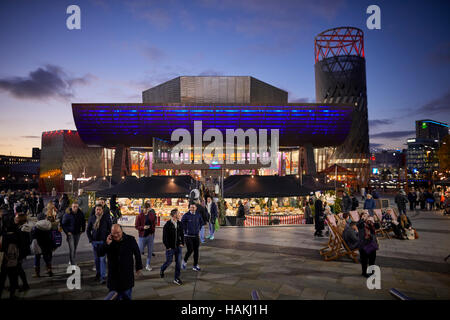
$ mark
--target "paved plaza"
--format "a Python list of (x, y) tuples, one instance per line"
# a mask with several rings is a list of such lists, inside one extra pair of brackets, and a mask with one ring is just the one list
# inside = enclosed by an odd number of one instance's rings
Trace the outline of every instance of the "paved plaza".
[[(156, 232), (155, 256), (152, 260), (153, 271), (144, 271), (142, 277), (137, 279), (133, 292), (133, 299), (204, 299), (208, 300), (223, 299), (235, 299), (250, 300), (252, 290), (258, 290), (262, 299), (317, 299), (321, 300), (346, 299), (393, 299), (388, 289), (395, 288), (415, 299), (450, 299), (450, 261), (443, 261), (450, 253), (450, 218), (441, 213), (416, 211), (407, 213), (419, 235), (418, 240), (381, 239), (376, 263), (381, 269), (381, 290), (369, 290), (366, 285), (366, 279), (361, 276), (361, 266), (346, 258), (342, 258), (336, 261), (325, 262), (317, 250), (325, 245), (327, 238), (313, 238), (313, 225), (242, 228), (236, 227), (222, 227), (216, 234), (216, 239), (201, 245), (200, 252), (200, 264), (202, 272), (192, 271), (192, 256), (188, 263), (188, 269), (180, 274), (184, 284), (178, 287), (172, 283), (174, 265), (168, 268), (164, 280), (159, 277), (159, 269), (164, 259), (164, 249), (161, 241), (162, 229), (158, 228)], [(33, 260), (31, 256), (24, 262), (31, 288), (27, 293), (17, 293), (20, 299), (103, 299), (108, 292), (105, 285), (99, 285), (94, 279), (92, 252), (85, 235), (82, 235), (78, 260), (82, 275), (81, 290), (70, 290), (66, 288), (68, 255), (66, 242), (56, 251), (54, 261), (55, 275), (52, 279), (45, 275), (40, 278), (32, 278)], [(135, 228), (125, 228), (125, 232), (136, 236)], [(9, 296), (5, 290), (3, 298)]]

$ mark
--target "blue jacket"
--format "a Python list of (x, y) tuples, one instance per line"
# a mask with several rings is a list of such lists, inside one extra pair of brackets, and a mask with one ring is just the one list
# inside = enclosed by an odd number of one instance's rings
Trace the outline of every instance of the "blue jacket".
[(66, 234), (70, 232), (70, 233), (75, 234), (80, 234), (84, 232), (86, 228), (86, 224), (84, 215), (82, 211), (78, 210), (76, 214), (72, 214), (72, 209), (69, 209), (71, 213), (65, 213), (62, 219), (61, 225), (63, 230)]
[(373, 198), (371, 199), (366, 199), (364, 203), (364, 209), (375, 209), (376, 205), (374, 200)]
[(181, 223), (184, 231), (184, 235), (187, 236), (198, 236), (201, 228), (204, 224), (203, 220), (200, 214), (199, 213), (193, 214), (189, 211), (188, 212), (184, 214), (181, 220)]
[(109, 235), (111, 231), (112, 223), (111, 219), (109, 215), (104, 213), (100, 221), (100, 224), (98, 230), (93, 229), (96, 219), (96, 215), (90, 216), (89, 220), (88, 221), (88, 225), (86, 231), (89, 241), (89, 242), (96, 241), (106, 241), (107, 236)]

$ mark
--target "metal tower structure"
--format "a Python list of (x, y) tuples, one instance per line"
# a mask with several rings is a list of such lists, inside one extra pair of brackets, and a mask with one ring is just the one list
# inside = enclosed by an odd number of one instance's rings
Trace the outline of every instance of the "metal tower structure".
[(343, 144), (334, 149), (331, 156), (328, 160), (327, 166), (334, 164), (338, 164), (356, 172), (360, 186), (366, 186), (369, 175), (369, 145), (366, 76), (364, 50), (364, 35), (362, 30), (352, 27), (339, 27), (324, 31), (315, 37), (315, 68), (316, 102), (321, 103), (337, 103), (350, 104), (354, 107), (352, 124), (350, 132)]

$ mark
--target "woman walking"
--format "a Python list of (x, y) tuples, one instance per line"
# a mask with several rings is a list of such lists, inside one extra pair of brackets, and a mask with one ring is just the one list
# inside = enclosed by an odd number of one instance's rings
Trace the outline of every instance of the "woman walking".
[(378, 249), (378, 243), (376, 239), (374, 223), (373, 217), (370, 217), (368, 213), (364, 213), (360, 220), (357, 224), (359, 237), (359, 243), (360, 261), (362, 269), (362, 276), (367, 277), (371, 276), (367, 272), (367, 267), (375, 264), (376, 256), (376, 252)]

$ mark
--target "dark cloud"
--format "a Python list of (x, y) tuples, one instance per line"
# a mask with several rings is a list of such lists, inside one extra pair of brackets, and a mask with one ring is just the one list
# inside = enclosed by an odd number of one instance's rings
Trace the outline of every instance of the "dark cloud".
[(34, 136), (30, 135), (31, 136), (21, 136), (21, 138), (30, 139), (39, 139), (42, 137), (38, 136)]
[(415, 131), (414, 130), (412, 131), (394, 131), (378, 133), (370, 135), (370, 138), (386, 138), (391, 139), (404, 138), (410, 136), (415, 135)]
[(369, 146), (371, 148), (378, 148), (384, 146), (384, 144), (378, 143), (370, 143)]
[(374, 127), (384, 125), (388, 125), (393, 123), (393, 120), (391, 119), (377, 119), (373, 120), (369, 120), (369, 125), (370, 127)]
[(420, 114), (431, 114), (442, 113), (450, 114), (450, 89), (447, 93), (440, 97), (431, 101), (428, 103), (418, 108), (417, 112)]
[(81, 78), (71, 77), (66, 74), (61, 67), (53, 65), (47, 65), (30, 72), (28, 77), (20, 77), (4, 78), (0, 79), (0, 90), (5, 91), (18, 98), (26, 98), (44, 99), (52, 97), (57, 97), (65, 99), (73, 97), (73, 88), (78, 85), (85, 85), (91, 81), (95, 77), (89, 74)]

